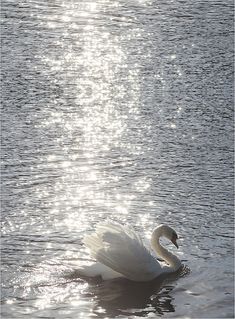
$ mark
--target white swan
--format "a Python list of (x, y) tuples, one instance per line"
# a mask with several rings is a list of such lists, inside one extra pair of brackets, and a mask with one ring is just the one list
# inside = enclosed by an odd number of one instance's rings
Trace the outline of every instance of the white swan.
[(165, 237), (170, 240), (178, 248), (177, 241), (178, 237), (175, 231), (170, 227), (166, 225), (160, 225), (154, 229), (151, 239), (151, 245), (159, 257), (163, 258), (167, 265), (162, 265), (151, 253), (144, 245), (141, 239), (130, 227), (112, 222), (107, 222), (98, 224), (94, 233), (84, 237), (83, 242), (90, 251), (91, 255), (98, 261), (90, 266), (84, 266), (79, 269), (79, 273), (84, 276), (94, 277), (101, 276), (103, 280), (111, 279), (120, 277), (124, 277), (134, 281), (149, 281), (165, 273), (169, 273), (177, 271), (182, 265), (180, 260), (161, 245), (159, 241), (160, 237)]

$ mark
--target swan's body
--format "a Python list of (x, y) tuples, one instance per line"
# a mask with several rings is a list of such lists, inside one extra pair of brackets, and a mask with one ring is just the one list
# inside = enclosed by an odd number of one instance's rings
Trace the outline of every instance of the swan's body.
[(97, 225), (96, 231), (93, 234), (85, 236), (83, 240), (84, 244), (90, 249), (91, 256), (95, 258), (98, 262), (89, 266), (85, 266), (79, 269), (81, 274), (89, 277), (100, 276), (105, 280), (121, 277), (124, 277), (134, 281), (149, 281), (165, 273), (169, 273), (177, 271), (181, 266), (180, 260), (166, 249), (162, 247), (159, 241), (160, 237), (164, 236), (173, 242), (178, 247), (176, 240), (178, 238), (176, 232), (171, 228), (169, 226), (163, 225), (158, 226), (153, 232), (151, 242), (153, 248), (159, 257), (163, 258), (167, 265), (163, 266), (158, 261), (144, 245), (141, 239), (131, 228), (112, 222), (105, 222)]

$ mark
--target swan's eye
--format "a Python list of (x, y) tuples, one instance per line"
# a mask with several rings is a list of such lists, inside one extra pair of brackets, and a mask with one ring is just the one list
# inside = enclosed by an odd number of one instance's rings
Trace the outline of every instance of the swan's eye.
[(173, 236), (177, 239), (178, 239), (178, 236), (176, 232), (174, 232)]

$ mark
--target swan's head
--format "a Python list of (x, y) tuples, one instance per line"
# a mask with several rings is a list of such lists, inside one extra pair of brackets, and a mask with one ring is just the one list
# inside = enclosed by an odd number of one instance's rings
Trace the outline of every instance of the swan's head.
[(155, 239), (160, 238), (162, 236), (167, 238), (168, 239), (178, 248), (178, 246), (177, 242), (178, 236), (175, 230), (169, 226), (168, 225), (164, 225), (162, 224), (155, 228), (154, 232), (153, 233), (153, 237), (155, 237)]

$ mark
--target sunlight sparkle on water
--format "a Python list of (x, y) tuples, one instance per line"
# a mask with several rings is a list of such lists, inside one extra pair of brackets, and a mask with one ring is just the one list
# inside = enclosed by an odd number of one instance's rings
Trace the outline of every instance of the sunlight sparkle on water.
[[(6, 106), (3, 119), (5, 134), (3, 149), (4, 182), (3, 203), (3, 244), (4, 260), (3, 311), (10, 318), (22, 315), (30, 317), (80, 318), (124, 316), (128, 313), (134, 316), (175, 316), (183, 314), (194, 317), (207, 312), (210, 317), (232, 313), (233, 301), (224, 297), (232, 293), (231, 274), (231, 248), (232, 234), (230, 218), (232, 181), (231, 111), (229, 62), (231, 57), (230, 39), (231, 21), (231, 6), (200, 6), (185, 2), (182, 10), (175, 1), (131, 0), (38, 1), (28, 0), (17, 6), (15, 1), (5, 1), (3, 40), (5, 44), (3, 73), (6, 85), (4, 90)], [(190, 279), (182, 277), (176, 282), (167, 282), (165, 291), (151, 291), (151, 297), (137, 290), (126, 294), (119, 304), (119, 292), (111, 291), (104, 285), (83, 285), (83, 280), (73, 274), (81, 262), (92, 262), (82, 241), (85, 234), (91, 234), (98, 222), (112, 219), (132, 226), (149, 246), (152, 232), (157, 224), (169, 222), (182, 237), (177, 254), (194, 270)], [(164, 243), (175, 253), (176, 249), (167, 239)], [(203, 10), (210, 11), (205, 22), (202, 18)], [(213, 279), (212, 294), (208, 289)], [(195, 290), (195, 282), (202, 284)], [(195, 299), (200, 299), (200, 303), (194, 303)], [(181, 13), (188, 13), (184, 19)], [(215, 264), (214, 271), (209, 268)]]
[[(64, 29), (63, 34), (57, 39), (55, 43), (60, 53), (56, 56), (48, 52), (40, 57), (47, 69), (64, 74), (60, 86), (66, 89), (69, 84), (73, 89), (74, 94), (72, 98), (73, 103), (67, 105), (67, 101), (62, 101), (67, 106), (64, 111), (60, 109), (60, 100), (54, 97), (44, 110), (43, 120), (39, 119), (38, 128), (44, 130), (46, 134), (53, 134), (55, 144), (51, 149), (51, 153), (38, 166), (38, 170), (46, 166), (55, 171), (57, 176), (52, 185), (42, 187), (40, 184), (35, 190), (38, 197), (42, 200), (49, 197), (51, 205), (50, 209), (55, 227), (62, 229), (65, 225), (70, 231), (81, 231), (81, 223), (85, 227), (86, 211), (95, 210), (97, 216), (105, 211), (117, 212), (117, 214), (127, 215), (135, 195), (131, 194), (120, 194), (116, 186), (120, 180), (120, 176), (112, 174), (112, 170), (104, 172), (100, 167), (102, 159), (109, 152), (116, 148), (123, 148), (136, 155), (141, 153), (141, 148), (131, 143), (122, 142), (128, 128), (128, 120), (131, 115), (134, 121), (138, 121), (140, 114), (139, 110), (141, 66), (136, 60), (132, 65), (128, 64), (126, 52), (123, 48), (123, 44), (135, 39), (140, 39), (143, 34), (137, 23), (130, 28), (128, 33), (111, 34), (109, 29), (99, 26), (94, 18), (97, 14), (118, 6), (118, 1), (104, 1), (102, 2), (87, 2), (81, 5), (78, 11), (74, 11), (77, 7), (75, 3), (64, 3), (60, 18), (51, 16), (48, 22), (50, 29), (56, 28), (54, 21), (63, 21), (64, 25), (68, 24), (68, 29)], [(72, 33), (70, 44), (65, 41), (73, 27), (73, 14), (87, 22), (79, 26), (80, 43)], [(142, 177), (135, 180), (133, 186), (136, 192), (143, 193), (150, 187), (151, 181)], [(134, 18), (126, 16), (119, 22), (124, 25), (133, 21)], [(73, 47), (83, 42), (83, 50), (77, 54)], [(120, 167), (127, 167), (130, 163), (124, 158), (120, 158)], [(71, 84), (69, 75), (71, 72), (79, 74)], [(150, 1), (140, 0), (138, 5), (148, 5)], [(116, 81), (121, 72), (123, 76), (123, 82)], [(79, 114), (73, 111), (78, 108), (82, 110)]]

